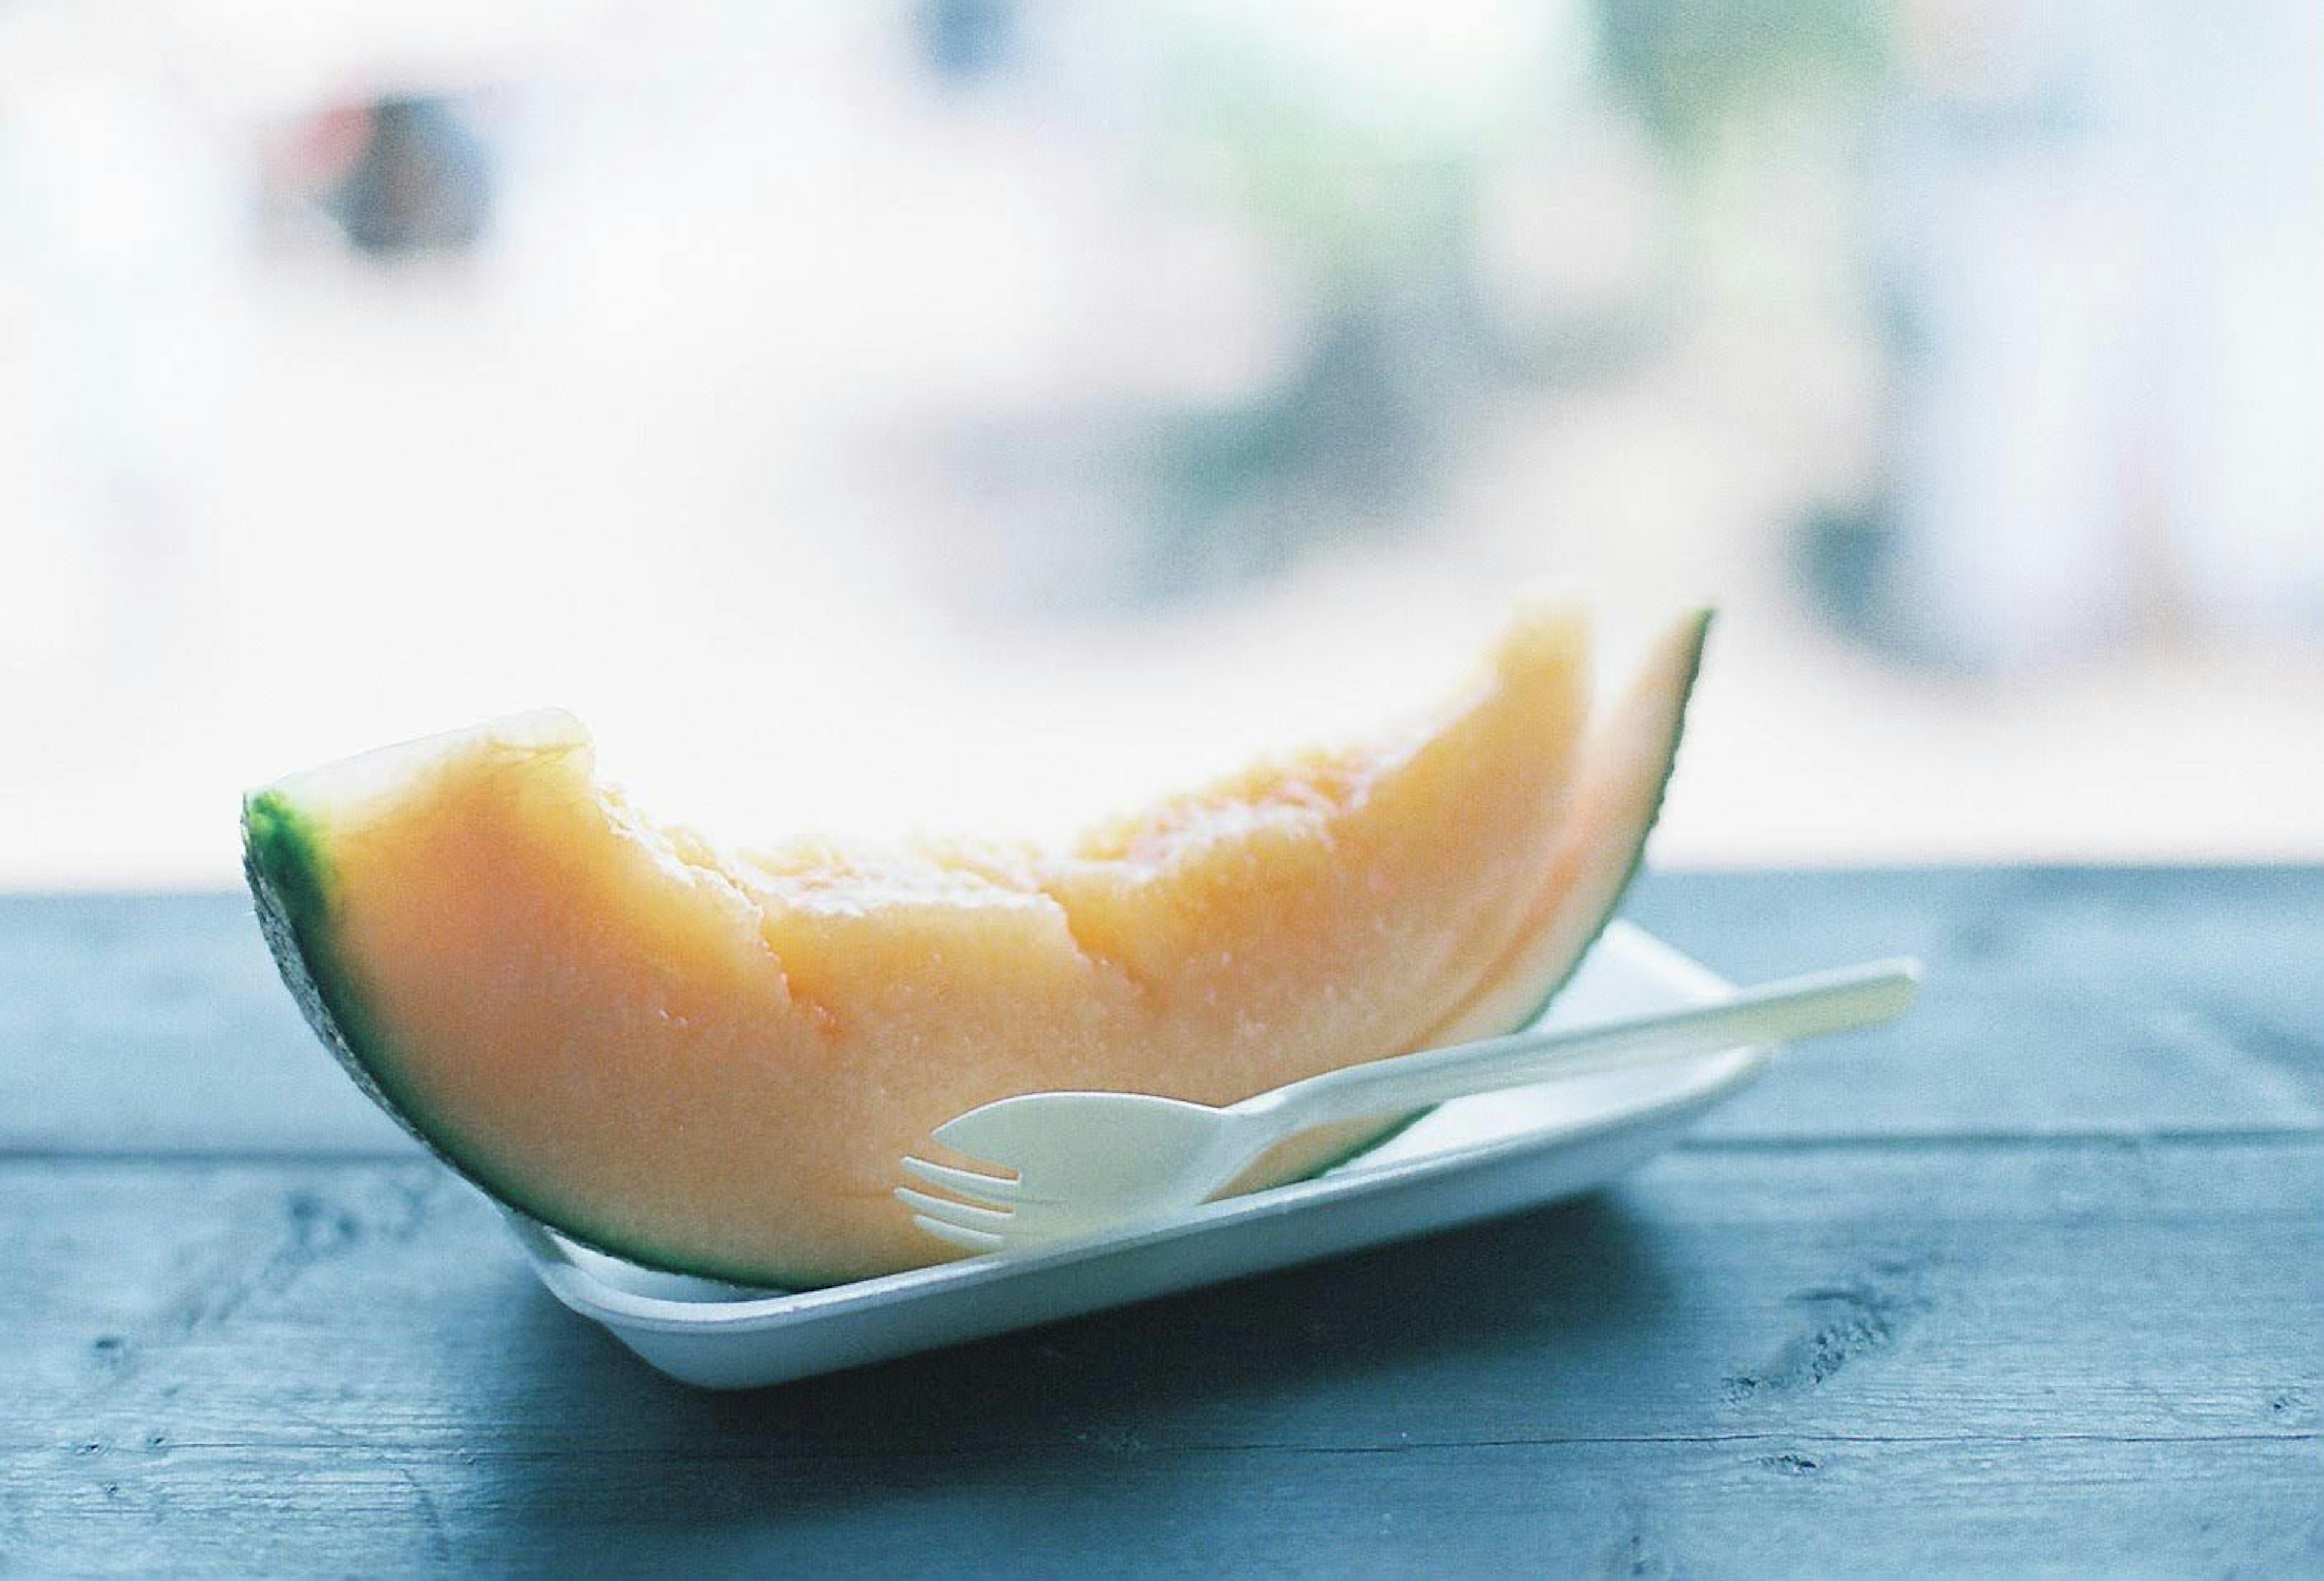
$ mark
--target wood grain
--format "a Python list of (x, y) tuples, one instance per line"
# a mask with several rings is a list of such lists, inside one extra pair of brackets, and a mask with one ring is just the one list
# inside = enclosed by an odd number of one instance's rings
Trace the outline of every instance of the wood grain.
[[(2205, 1506), (2209, 1535), (2180, 1530), (2173, 1553), (2280, 1563), (2324, 1535), (2324, 1284), (2316, 1274), (2324, 1143), (2273, 1141), (2124, 1146), (1935, 1144), (1674, 1155), (1600, 1198), (1408, 1245), (748, 1397), (701, 1395), (664, 1383), (536, 1290), (485, 1206), (429, 1163), (21, 1163), (0, 1170), (0, 1218), (16, 1280), (0, 1296), (0, 1329), (30, 1340), (0, 1367), (14, 1418), (0, 1432), (0, 1478), (26, 1493), (0, 1515), (0, 1549), (51, 1562), (119, 1554), (129, 1568), (238, 1569), (239, 1550), (199, 1534), (300, 1517), (267, 1539), (290, 1567), (361, 1571), (425, 1556), (617, 1554), (824, 1566), (859, 1549), (887, 1517), (881, 1567), (939, 1565), (908, 1533), (934, 1516), (1001, 1540), (1010, 1522), (1157, 1521), (1210, 1543), (1296, 1532), (1295, 1556), (1329, 1568), (1455, 1551), (1498, 1564), (1522, 1540), (1563, 1569), (1634, 1536), (1689, 1570), (1813, 1558), (1816, 1531), (1882, 1567), (1925, 1558), (2097, 1558), (2038, 1520), (2043, 1499), (2067, 1498), (2126, 1555), (2149, 1550), (2170, 1523), (2157, 1508)], [(1984, 1475), (2010, 1484), (2000, 1509), (1966, 1497)], [(1432, 1550), (1473, 1520), (1477, 1547)], [(1378, 1523), (1383, 1510), (1408, 1522), (1395, 1549)], [(1200, 1568), (1199, 1544), (1159, 1568)], [(155, 1530), (196, 1546), (140, 1546)]]
[(300, 1028), (235, 896), (0, 898), (0, 1573), (365, 1575), (415, 1571), (1081, 1575), (2010, 1573), (2211, 1575), (2324, 1573), (2324, 874), (2256, 869), (2225, 872), (2009, 871), (1675, 877), (1649, 883), (1632, 915), (1723, 970), (1748, 979), (1901, 949), (1932, 961), (1928, 1004), (1898, 1028), (1796, 1055), (1688, 1144), (1610, 1192), (1484, 1227), (888, 1365), (744, 1396), (702, 1395), (663, 1381), (538, 1290), (489, 1209), (371, 1114)]
[(2324, 1117), (2324, 869), (2022, 869), (1669, 876), (1640, 887), (1630, 915), (1741, 981), (1886, 953), (1919, 954), (1930, 968), (1923, 998), (1907, 1021), (1880, 1032), (1820, 1042), (1703, 1128), (1711, 1138), (1832, 1136), (2318, 1129)]
[(12, 1460), (6, 1470), (67, 1489), (22, 1523), (29, 1554), (69, 1556), (75, 1575), (373, 1575), (423, 1572), (548, 1575), (904, 1576), (1494, 1576), (2054, 1575), (2140, 1576), (2314, 1575), (2324, 1558), (2313, 1515), (2316, 1459), (2304, 1445), (2244, 1441), (2180, 1444), (1968, 1439), (1898, 1445), (1800, 1440), (1505, 1444), (1377, 1452), (1236, 1449), (1186, 1453), (1042, 1449), (879, 1463), (676, 1461), (641, 1477), (636, 1461), (476, 1451), (466, 1457), (188, 1450), (157, 1462), (93, 1469), (68, 1454)]

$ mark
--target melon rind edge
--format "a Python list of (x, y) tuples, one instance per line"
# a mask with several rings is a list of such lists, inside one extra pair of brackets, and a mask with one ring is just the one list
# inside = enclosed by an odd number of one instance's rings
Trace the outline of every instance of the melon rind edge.
[[(1622, 903), (1644, 867), (1646, 843), (1660, 816), (1673, 775), (1716, 610), (1707, 608), (1694, 613), (1676, 678), (1677, 701), (1654, 789), (1628, 851), (1622, 875), (1609, 894), (1591, 929), (1543, 988), (1529, 1010), (1493, 1035), (1506, 1034), (1528, 1028), (1546, 1014), (1558, 994), (1567, 986), (1619, 912)], [(1422, 1109), (1397, 1119), (1385, 1129), (1297, 1179), (1311, 1180), (1354, 1163), (1394, 1140), (1434, 1110)]]
[(1628, 851), (1622, 876), (1611, 890), (1592, 929), (1529, 1011), (1510, 1030), (1523, 1029), (1540, 1018), (1567, 985), (1618, 914), (1622, 903), (1645, 866), (1646, 847), (1660, 817), (1675, 767), (1716, 609), (1704, 609), (1692, 617), (1692, 627), (1676, 684), (1677, 702), (1655, 787)]
[(770, 1282), (767, 1270), (720, 1269), (692, 1256), (679, 1261), (531, 1207), (521, 1190), (488, 1177), (446, 1145), (392, 1089), (367, 1014), (329, 943), (329, 865), (320, 832), (313, 820), (279, 791), (258, 791), (244, 798), (244, 869), (260, 927), (281, 976), (308, 1025), (365, 1097), (432, 1155), (501, 1208), (592, 1250), (657, 1271), (724, 1281), (753, 1290), (812, 1288), (827, 1281)]

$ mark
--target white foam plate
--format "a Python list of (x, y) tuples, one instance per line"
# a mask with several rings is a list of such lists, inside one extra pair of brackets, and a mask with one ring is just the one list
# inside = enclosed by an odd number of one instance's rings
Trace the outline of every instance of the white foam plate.
[[(709, 1388), (751, 1388), (882, 1360), (1371, 1246), (1581, 1194), (1646, 1163), (1764, 1070), (1772, 1050), (1739, 1049), (1692, 1061), (1554, 1082), (1445, 1103), (1394, 1138), (1312, 1180), (1219, 1201), (1172, 1218), (1031, 1252), (987, 1255), (834, 1287), (795, 1292), (753, 1290), (639, 1268), (512, 1216), (511, 1222), (542, 1282), (566, 1307), (604, 1326), (651, 1365), (678, 1380)], [(1619, 923), (1608, 931), (1545, 1018), (1545, 1025), (1582, 1023), (1717, 999), (1731, 986), (1653, 936)]]

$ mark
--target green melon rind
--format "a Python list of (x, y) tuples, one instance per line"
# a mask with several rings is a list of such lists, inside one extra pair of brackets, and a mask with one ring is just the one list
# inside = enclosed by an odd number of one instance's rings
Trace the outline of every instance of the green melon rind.
[(464, 1158), (446, 1138), (452, 1132), (399, 1087), (387, 1043), (334, 949), (330, 861), (318, 823), (278, 792), (259, 792), (245, 798), (244, 811), (244, 868), (260, 925), (283, 980), (309, 1026), (364, 1093), (429, 1152), (500, 1205), (593, 1250), (648, 1268), (725, 1282), (747, 1288), (801, 1290), (835, 1282), (828, 1277), (788, 1278), (766, 1268), (727, 1267), (696, 1256), (673, 1256), (652, 1246), (604, 1233), (543, 1207), (525, 1187)]
[(433, 1147), (431, 1139), (386, 1092), (383, 1081), (359, 1051), (375, 1041), (369, 1017), (329, 948), (330, 873), (316, 823), (279, 794), (263, 791), (244, 798), (243, 819), (244, 869), (261, 929), (282, 978), (309, 1026), (365, 1093), (417, 1139)]
[[(1523, 1031), (1542, 1017), (1579, 970), (1619, 911), (1621, 904), (1644, 866), (1646, 847), (1663, 807), (1673, 774), (1715, 610), (1701, 611), (1683, 663), (1678, 683), (1678, 701), (1650, 804), (1628, 851), (1622, 876), (1610, 893), (1594, 925), (1580, 947), (1545, 985), (1532, 1009), (1517, 1019), (1506, 1032)], [(1361, 1142), (1299, 1179), (1313, 1179), (1351, 1163), (1391, 1142), (1434, 1110), (1433, 1107), (1399, 1117), (1378, 1135)]]

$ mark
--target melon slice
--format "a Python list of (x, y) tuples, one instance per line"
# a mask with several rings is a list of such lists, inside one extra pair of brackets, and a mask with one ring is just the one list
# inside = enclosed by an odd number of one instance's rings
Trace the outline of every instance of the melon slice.
[[(1588, 621), (1575, 608), (1543, 605), (1516, 618), (1480, 677), (1436, 714), (1359, 748), (1300, 754), (1088, 832), (1065, 849), (965, 842), (742, 852), (647, 820), (594, 777), (590, 738), (569, 715), (544, 712), (405, 745), (278, 781), (244, 801), (245, 863), (266, 938), (308, 1020), (369, 1094), (439, 1155), (499, 1200), (586, 1243), (641, 1263), (752, 1284), (804, 1288), (898, 1271), (958, 1255), (917, 1230), (890, 1194), (904, 1154), (931, 1151), (930, 1130), (970, 1107), (1019, 1091), (1075, 1087), (1145, 1090), (1219, 1104), (1328, 1069), (1516, 1025), (1563, 979), (1614, 907), (1657, 808), (1705, 629), (1701, 614), (1677, 625), (1612, 717), (1588, 727)], [(1242, 1187), (1299, 1177), (1382, 1133), (1377, 1126), (1312, 1138), (1272, 1154)]]

